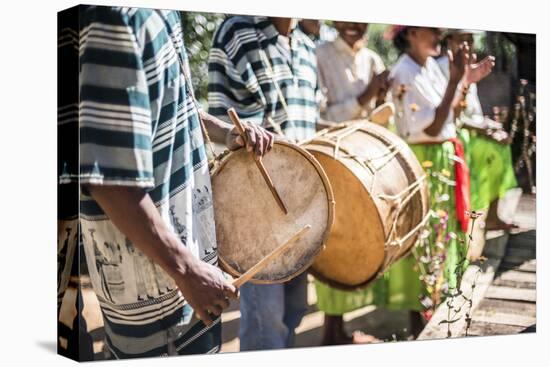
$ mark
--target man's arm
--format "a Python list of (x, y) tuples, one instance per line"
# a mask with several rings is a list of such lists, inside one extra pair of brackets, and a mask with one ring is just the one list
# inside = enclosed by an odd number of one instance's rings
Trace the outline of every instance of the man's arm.
[(219, 315), (229, 304), (228, 298), (237, 298), (237, 292), (234, 286), (227, 282), (218, 268), (196, 259), (175, 234), (164, 222), (149, 195), (140, 188), (116, 186), (88, 185), (86, 187), (91, 195), (118, 229), (131, 240), (135, 246), (164, 269), (174, 280), (188, 302), (197, 313), (198, 317), (208, 325), (212, 322), (208, 314)]

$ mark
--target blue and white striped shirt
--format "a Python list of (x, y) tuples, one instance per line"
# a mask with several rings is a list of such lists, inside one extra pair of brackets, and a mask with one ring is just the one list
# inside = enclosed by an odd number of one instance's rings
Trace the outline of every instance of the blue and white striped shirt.
[[(209, 76), (208, 95), (209, 113), (227, 121), (226, 109), (233, 107), (242, 118), (261, 125), (266, 128), (276, 132), (272, 125), (277, 124), (288, 138), (298, 141), (310, 138), (314, 134), (319, 115), (318, 103), (319, 99), (317, 79), (317, 65), (314, 43), (296, 27), (290, 34), (290, 58), (285, 57), (285, 51), (279, 41), (281, 36), (267, 17), (233, 16), (225, 20), (216, 31), (209, 57)], [(277, 87), (283, 96), (278, 94)]]
[[(80, 64), (78, 113), (80, 141), (79, 172), (69, 167), (61, 172), (60, 183), (77, 181), (81, 184), (114, 185), (144, 188), (153, 200), (164, 220), (180, 238), (183, 244), (197, 257), (208, 263), (217, 264), (217, 254), (211, 188), (206, 154), (197, 109), (189, 95), (191, 86), (186, 83), (178, 57), (187, 65), (180, 19), (178, 12), (147, 9), (80, 6), (79, 59)], [(80, 206), (80, 218), (84, 247), (91, 280), (103, 313), (108, 344), (114, 355), (121, 358), (177, 354), (183, 351), (210, 352), (219, 347), (219, 319), (214, 327), (218, 328), (213, 349), (202, 350), (191, 342), (205, 336), (205, 327), (196, 318), (173, 280), (155, 263), (141, 252), (117, 229), (94, 200), (82, 192)]]

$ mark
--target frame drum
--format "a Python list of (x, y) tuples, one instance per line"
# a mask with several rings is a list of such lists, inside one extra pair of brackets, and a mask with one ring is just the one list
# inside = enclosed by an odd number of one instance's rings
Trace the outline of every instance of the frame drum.
[(310, 153), (296, 145), (281, 141), (277, 141), (270, 152), (263, 157), (262, 161), (272, 180), (288, 211), (286, 216), (277, 203), (256, 165), (252, 154), (243, 148), (220, 156), (211, 171), (215, 221), (220, 266), (234, 277), (240, 276), (277, 247), (290, 238), (308, 223), (312, 228), (294, 243), (283, 255), (275, 259), (264, 269), (254, 276), (250, 282), (264, 284), (285, 282), (300, 274), (308, 268), (322, 249), (328, 237), (334, 217), (334, 203), (332, 189), (322, 168)]

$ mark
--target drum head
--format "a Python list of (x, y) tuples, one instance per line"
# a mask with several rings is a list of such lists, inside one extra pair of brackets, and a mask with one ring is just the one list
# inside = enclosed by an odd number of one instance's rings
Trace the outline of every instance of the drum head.
[(219, 257), (222, 267), (233, 276), (240, 276), (276, 248), (290, 238), (308, 223), (312, 228), (290, 247), (283, 255), (276, 259), (253, 278), (252, 283), (279, 283), (289, 280), (307, 269), (324, 246), (333, 220), (334, 203), (332, 191), (326, 175), (319, 164), (309, 153), (295, 145), (283, 142), (276, 142), (271, 152), (261, 159), (288, 211), (286, 216), (278, 205), (256, 165), (250, 152), (240, 149), (224, 157), (212, 173), (212, 181), (216, 230)]
[(326, 172), (334, 192), (336, 203), (335, 223), (328, 240), (326, 248), (316, 259), (310, 270), (318, 279), (334, 287), (349, 290), (357, 289), (367, 286), (396, 261), (409, 253), (418, 236), (419, 227), (428, 210), (428, 193), (424, 180), (424, 173), (414, 154), (404, 141), (381, 126), (365, 121), (357, 121), (348, 123), (321, 133), (305, 145), (306, 149), (314, 155)]
[(327, 173), (334, 191), (336, 203), (336, 210), (335, 223), (328, 240), (326, 247), (316, 259), (311, 269), (313, 274), (319, 279), (336, 288), (347, 290), (359, 288), (365, 285), (375, 277), (383, 264), (384, 258), (384, 228), (376, 206), (370, 194), (363, 183), (348, 166), (326, 154), (316, 151), (312, 151)]

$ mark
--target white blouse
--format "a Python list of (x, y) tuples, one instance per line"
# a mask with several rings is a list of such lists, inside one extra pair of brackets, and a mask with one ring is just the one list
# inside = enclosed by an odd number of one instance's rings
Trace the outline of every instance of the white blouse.
[[(392, 100), (395, 106), (395, 122), (399, 135), (409, 143), (418, 143), (441, 142), (456, 137), (456, 131), (452, 109), (449, 113), (438, 136), (430, 136), (423, 131), (433, 123), (436, 109), (442, 101), (448, 83), (447, 79), (443, 74), (437, 62), (429, 56), (424, 66), (418, 65), (408, 54), (402, 54), (391, 71), (389, 77), (393, 79), (391, 91)], [(401, 92), (404, 85), (405, 91)]]
[(373, 106), (361, 106), (356, 99), (364, 92), (374, 75), (378, 74), (386, 69), (379, 55), (364, 46), (354, 51), (342, 38), (338, 37), (333, 41), (324, 43), (317, 47), (316, 51), (318, 64), (319, 79), (324, 98), (321, 108), (321, 117), (326, 120), (338, 122), (367, 117)]

